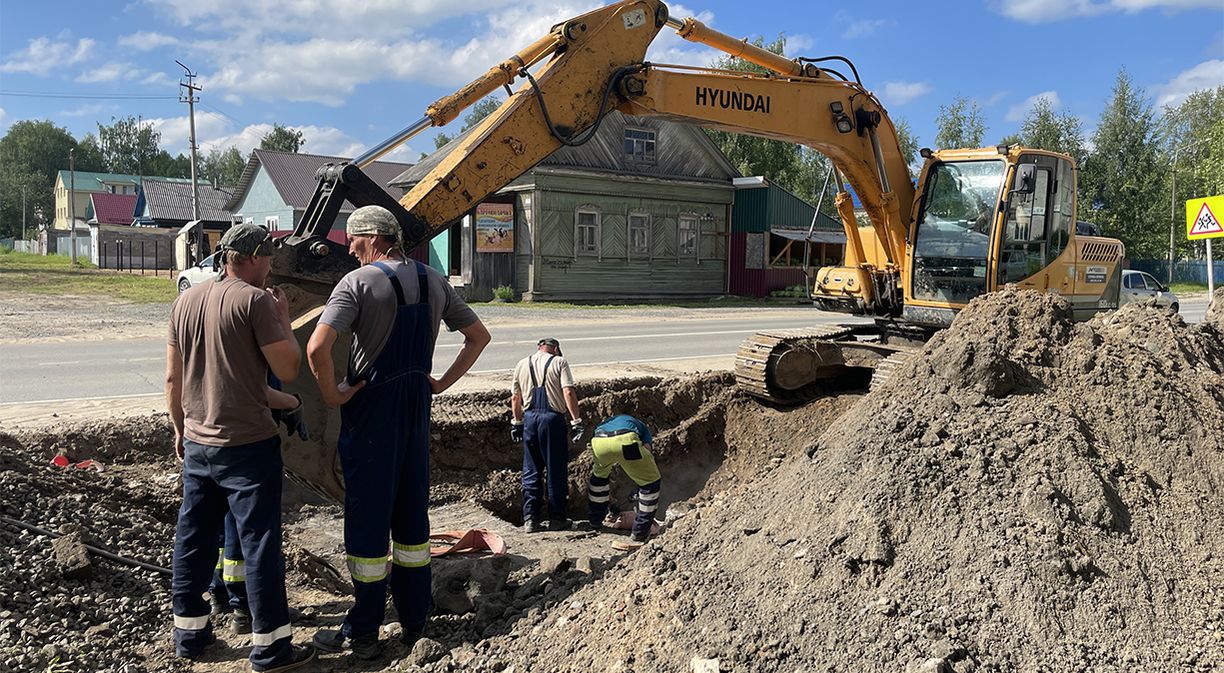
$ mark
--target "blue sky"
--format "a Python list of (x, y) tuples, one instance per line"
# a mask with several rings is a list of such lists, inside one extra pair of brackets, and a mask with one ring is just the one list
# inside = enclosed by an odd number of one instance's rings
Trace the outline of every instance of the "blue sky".
[[(175, 153), (187, 149), (186, 106), (178, 102), (179, 59), (197, 71), (202, 89), (196, 127), (204, 150), (233, 145), (248, 151), (275, 122), (303, 130), (308, 152), (352, 156), (420, 117), (427, 105), (546, 32), (551, 24), (602, 4), (583, 0), (132, 0), (127, 3), (2, 1), (0, 5), (0, 134), (18, 119), (50, 119), (79, 137), (112, 117), (140, 115), (161, 130), (163, 145)], [(856, 11), (834, 9), (845, 2), (687, 0), (669, 5), (674, 16), (697, 16), (719, 30), (738, 36), (788, 36), (790, 56), (844, 55), (854, 60), (866, 86), (876, 92), (893, 117), (907, 119), (923, 145), (932, 145), (937, 108), (959, 94), (978, 100), (987, 117), (989, 143), (1017, 129), (1026, 109), (1037, 96), (1049, 97), (1059, 110), (1081, 117), (1092, 131), (1120, 66), (1159, 104), (1177, 104), (1191, 91), (1224, 84), (1224, 0), (950, 0), (871, 3)], [(705, 65), (719, 54), (676, 38), (666, 27), (648, 55), (652, 61)], [(410, 161), (432, 146), (430, 130), (393, 156)], [(30, 92), (79, 98), (18, 95)]]

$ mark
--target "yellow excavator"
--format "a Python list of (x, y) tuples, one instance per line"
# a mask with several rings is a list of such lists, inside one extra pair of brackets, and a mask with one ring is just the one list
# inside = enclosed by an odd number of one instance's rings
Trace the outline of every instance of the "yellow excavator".
[[(852, 62), (840, 56), (789, 59), (716, 31), (691, 18), (673, 19), (661, 0), (624, 0), (555, 25), (550, 32), (454, 93), (431, 104), (422, 119), (350, 162), (320, 168), (317, 189), (302, 219), (275, 252), (272, 282), (289, 287), (298, 338), (307, 339), (330, 288), (357, 264), (344, 247), (326, 239), (343, 203), (384, 205), (398, 217), (410, 248), (445, 230), (483, 200), (563, 146), (587, 142), (611, 110), (804, 144), (830, 159), (838, 184), (837, 209), (847, 240), (843, 264), (815, 272), (811, 299), (820, 308), (874, 317), (874, 323), (757, 333), (740, 347), (736, 362), (737, 381), (749, 393), (778, 403), (807, 399), (822, 380), (856, 369), (887, 371), (951, 319), (974, 297), (1009, 284), (1061, 293), (1070, 300), (1079, 319), (1117, 306), (1123, 249), (1117, 240), (1076, 235), (1076, 167), (1068, 156), (1015, 146), (921, 152), (925, 162), (915, 187), (892, 123), (879, 99), (863, 85)], [(401, 199), (395, 200), (360, 170), (426, 128), (447, 125), (472, 104), (504, 87), (509, 97)], [(762, 74), (645, 62), (648, 46), (663, 29), (766, 68)], [(343, 493), (334, 453), (291, 449), (284, 453), (291, 472), (330, 496)], [(311, 385), (299, 384), (319, 438), (313, 446), (334, 447), (339, 421), (323, 407)], [(858, 194), (861, 208), (856, 208), (846, 184)]]

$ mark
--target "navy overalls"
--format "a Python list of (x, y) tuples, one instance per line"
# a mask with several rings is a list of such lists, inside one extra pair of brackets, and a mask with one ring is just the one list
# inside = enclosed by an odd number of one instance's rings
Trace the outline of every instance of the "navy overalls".
[(564, 519), (566, 515), (566, 504), (568, 496), (568, 438), (569, 429), (564, 415), (550, 408), (545, 384), (549, 367), (556, 356), (551, 356), (546, 360), (540, 380), (536, 377), (534, 363), (528, 360), (528, 368), (532, 382), (531, 405), (524, 413), (524, 453), (522, 479), (523, 496), (523, 520), (540, 522), (543, 518), (540, 512), (540, 503), (544, 499), (545, 479), (540, 478), (542, 470), (546, 474), (549, 517), (553, 519)]
[(428, 509), (430, 408), (432, 392), (429, 376), (433, 359), (434, 335), (426, 270), (423, 264), (416, 262), (420, 302), (406, 305), (398, 276), (388, 264), (375, 262), (393, 286), (397, 301), (396, 316), (385, 346), (367, 372), (357, 372), (351, 355), (347, 382), (352, 385), (363, 379), (367, 383), (341, 409), (341, 425), (338, 443), (345, 483), (345, 519), (344, 534), (348, 568), (354, 581), (355, 601), (341, 629), (348, 636), (376, 634), (385, 616), (388, 569), (388, 531), (392, 542), (391, 552), (390, 589), (405, 634), (421, 632), (432, 607)]

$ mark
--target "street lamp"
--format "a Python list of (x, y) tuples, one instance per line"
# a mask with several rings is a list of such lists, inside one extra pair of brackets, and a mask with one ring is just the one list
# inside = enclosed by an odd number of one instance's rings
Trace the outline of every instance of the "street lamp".
[(1186, 144), (1174, 149), (1172, 162), (1171, 207), (1170, 238), (1167, 277), (1167, 282), (1171, 285), (1173, 281), (1173, 270), (1175, 254), (1175, 231), (1177, 215), (1176, 198), (1176, 166), (1179, 154), (1182, 151), (1205, 143), (1209, 139), (1204, 139), (1192, 143)]

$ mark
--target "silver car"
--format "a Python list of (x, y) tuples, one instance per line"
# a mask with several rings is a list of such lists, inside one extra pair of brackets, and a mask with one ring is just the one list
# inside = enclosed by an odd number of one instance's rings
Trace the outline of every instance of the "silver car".
[(178, 274), (177, 281), (177, 286), (180, 294), (195, 285), (216, 278), (219, 273), (213, 269), (213, 263), (215, 254), (206, 258), (198, 264), (185, 269)]
[(1169, 308), (1175, 313), (1179, 310), (1179, 298), (1165, 286), (1148, 273), (1134, 270), (1123, 270), (1120, 304), (1124, 304), (1143, 301), (1154, 298), (1158, 306)]

